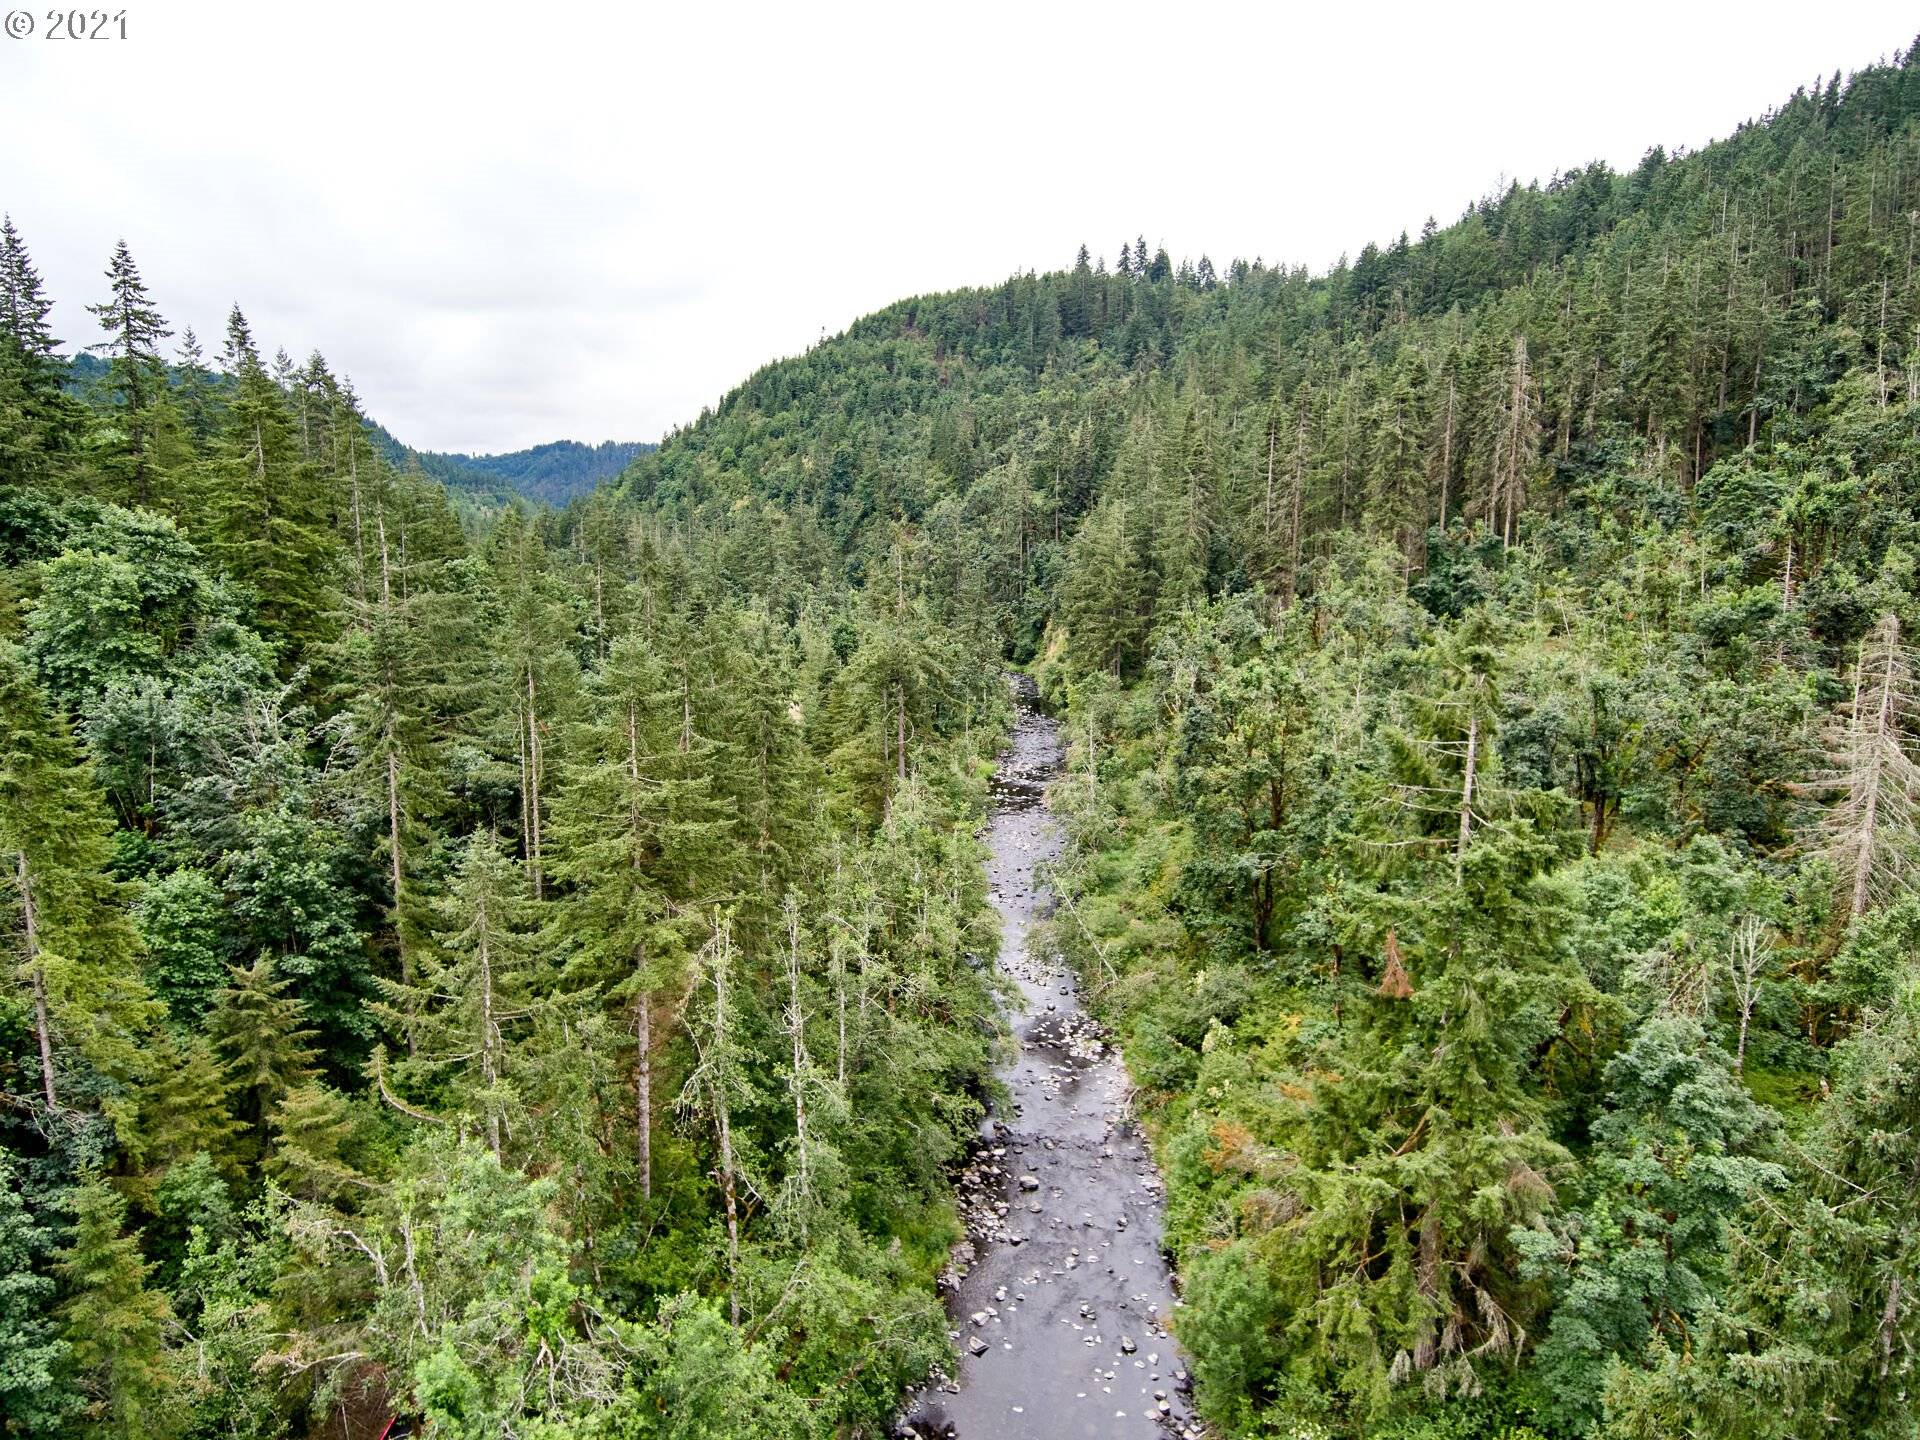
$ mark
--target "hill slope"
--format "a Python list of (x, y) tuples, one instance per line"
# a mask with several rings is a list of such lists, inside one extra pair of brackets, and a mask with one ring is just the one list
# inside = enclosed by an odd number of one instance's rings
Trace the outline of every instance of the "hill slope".
[(1325, 274), (1143, 253), (898, 304), (749, 379), (718, 407), (567, 508), (467, 506), (386, 455), (321, 360), (284, 383), (233, 314), (229, 382), (164, 372), (132, 257), (114, 257), (127, 337), (110, 383), (70, 397), (19, 237), (0, 231), (0, 826), (14, 1003), (0, 1007), (0, 1232), (15, 1259), (21, 1408), (32, 1431), (294, 1435), (424, 1415), (436, 1433), (846, 1440), (888, 1433), (902, 1394), (952, 1357), (935, 1285), (961, 1232), (952, 1188), (991, 1091), (993, 926), (976, 841), (1013, 660), (1032, 668), (1073, 746), (1052, 798), (1067, 836), (1045, 930), (1122, 1048), (1162, 1168), (1199, 1408), (1220, 1436), (1493, 1440), (1914, 1435), (1920, 1305), (1920, 495), (1920, 66), (1913, 55), (1805, 93), (1705, 150), (1513, 188)]
[(552, 441), (521, 451), (492, 455), (421, 451), (406, 446), (382, 427), (374, 426), (376, 436), (388, 458), (395, 464), (417, 463), (424, 473), (454, 488), (481, 493), (509, 493), (548, 504), (565, 505), (619, 473), (633, 459), (657, 447), (647, 443), (606, 441), (594, 446), (571, 440)]
[[(1912, 56), (1815, 89), (1693, 155), (1653, 153), (1627, 175), (1590, 165), (1486, 198), (1454, 224), (1365, 249), (1329, 274), (1145, 255), (900, 303), (751, 380), (628, 472), (624, 493), (733, 586), (770, 595), (851, 581), (907, 590), (936, 622), (992, 628), (1015, 658), (1034, 660), (1080, 742), (1059, 802), (1075, 829), (1053, 941), (1077, 959), (1123, 1041), (1168, 1167), (1203, 1408), (1231, 1433), (1596, 1434), (1796, 1435), (1839, 1418), (1872, 1434), (1910, 1434), (1915, 1413), (1881, 1362), (1920, 1347), (1911, 1187), (1913, 1090), (1891, 1081), (1920, 1049), (1909, 946), (1920, 938), (1914, 822), (1874, 811), (1873, 755), (1920, 755), (1914, 720), (1850, 697), (1907, 694), (1920, 541), (1920, 69)], [(937, 682), (901, 661), (899, 704)], [(1906, 1139), (1862, 1148), (1859, 1127)]]

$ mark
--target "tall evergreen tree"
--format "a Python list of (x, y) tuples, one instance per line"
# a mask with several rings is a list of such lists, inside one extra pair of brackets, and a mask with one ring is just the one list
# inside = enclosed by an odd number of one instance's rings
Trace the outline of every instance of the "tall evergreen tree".
[(70, 449), (81, 415), (64, 391), (65, 366), (50, 327), (51, 300), (45, 296), (42, 280), (10, 215), (0, 215), (0, 458), (6, 472), (22, 481), (51, 479), (63, 451)]
[(110, 294), (105, 302), (89, 306), (108, 338), (87, 347), (109, 357), (108, 383), (120, 432), (111, 450), (112, 493), (143, 506), (161, 486), (161, 430), (171, 422), (166, 367), (159, 344), (172, 334), (154, 305), (124, 239), (115, 248), (106, 273)]
[(216, 434), (216, 409), (212, 377), (207, 367), (205, 351), (191, 326), (182, 330), (174, 367), (177, 374), (177, 405), (188, 440), (198, 454), (204, 455)]
[(58, 1311), (83, 1394), (91, 1433), (128, 1440), (160, 1440), (180, 1432), (185, 1418), (177, 1404), (181, 1381), (165, 1342), (172, 1311), (165, 1294), (147, 1285), (153, 1267), (141, 1256), (137, 1239), (126, 1232), (126, 1204), (111, 1185), (96, 1176), (75, 1191), (72, 1238), (56, 1264), (64, 1292)]
[(723, 882), (727, 820), (702, 769), (712, 759), (711, 745), (683, 743), (682, 696), (667, 666), (640, 635), (616, 640), (605, 668), (593, 681), (593, 718), (580, 729), (576, 759), (556, 803), (553, 826), (554, 874), (570, 887), (562, 906), (565, 929), (577, 952), (569, 967), (574, 983), (589, 982), (623, 1013), (634, 1047), (635, 1162), (643, 1195), (652, 1195), (656, 1063), (686, 992), (690, 938), (699, 927), (699, 910)]
[(1828, 769), (1809, 787), (1836, 798), (1822, 819), (1825, 846), (1845, 887), (1849, 912), (1857, 917), (1909, 884), (1920, 842), (1920, 768), (1910, 756), (1911, 732), (1920, 709), (1911, 660), (1897, 617), (1888, 612), (1862, 642), (1852, 681), (1852, 691), (1824, 739)]
[(311, 644), (326, 639), (335, 627), (331, 593), (336, 552), (325, 494), (313, 467), (302, 459), (284, 393), (263, 366), (246, 319), (236, 305), (229, 318), (223, 361), (228, 379), (226, 411), (212, 462), (209, 486), (213, 513), (213, 552), (252, 597), (252, 619), (264, 635), (281, 645), (283, 664), (289, 669)]
[(562, 741), (578, 695), (579, 665), (573, 652), (575, 629), (561, 590), (546, 572), (536, 533), (516, 516), (501, 525), (494, 541), (500, 576), (501, 641), (494, 651), (499, 713), (512, 729), (506, 746), (514, 756), (519, 780), (519, 812), (522, 846), (535, 898), (545, 897), (544, 823), (548, 794), (565, 750)]
[(0, 1151), (0, 1431), (11, 1436), (57, 1435), (79, 1401), (69, 1383), (67, 1342), (62, 1339), (51, 1312), (55, 1282), (45, 1273), (49, 1239), (48, 1227), (38, 1224), (21, 1195), (13, 1158)]
[[(0, 642), (0, 851), (8, 858), (6, 882), (18, 963), (14, 972), (30, 1009), (39, 1093), (50, 1122), (76, 1103), (65, 1082), (85, 1068), (109, 1083), (108, 1104), (124, 1121), (123, 1090), (142, 1070), (141, 1039), (158, 1014), (137, 969), (138, 939), (126, 916), (121, 888), (111, 879), (111, 824), (101, 797), (63, 720), (49, 713), (43, 696), (29, 680), (18, 648)], [(99, 1094), (97, 1082), (81, 1088)]]
[(263, 955), (246, 968), (231, 967), (231, 980), (208, 1019), (208, 1029), (227, 1061), (230, 1080), (241, 1098), (240, 1114), (258, 1133), (274, 1110), (288, 1092), (312, 1076), (314, 1032), (305, 1025), (305, 1006), (289, 992), (292, 983), (275, 975), (271, 960)]
[(440, 1108), (476, 1117), (494, 1157), (502, 1157), (507, 1134), (522, 1110), (521, 1085), (515, 1075), (521, 1038), (529, 1029), (536, 1002), (534, 975), (538, 953), (537, 919), (521, 868), (502, 854), (494, 837), (477, 830), (463, 846), (445, 895), (434, 903), (434, 943), (422, 953), (417, 983), (384, 982), (381, 1015), (405, 1039), (405, 1054), (387, 1067), (398, 1088)]

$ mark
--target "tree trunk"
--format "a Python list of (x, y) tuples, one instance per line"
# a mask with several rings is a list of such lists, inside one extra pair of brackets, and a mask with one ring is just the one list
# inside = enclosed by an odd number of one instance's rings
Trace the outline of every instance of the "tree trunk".
[(804, 1237), (811, 1192), (811, 1151), (806, 1100), (807, 1079), (812, 1066), (805, 1042), (805, 1019), (800, 990), (800, 923), (798, 907), (789, 891), (786, 920), (788, 934), (787, 975), (789, 983), (789, 1003), (786, 1021), (791, 1043), (791, 1095), (795, 1122), (794, 1179), (802, 1207), (801, 1232)]
[(530, 664), (527, 673), (527, 814), (526, 818), (530, 875), (536, 900), (543, 898), (543, 881), (541, 865), (541, 801), (540, 792), (541, 758), (536, 686), (533, 670)]
[(1875, 844), (1883, 766), (1882, 747), (1892, 728), (1894, 654), (1890, 649), (1885, 659), (1880, 680), (1873, 734), (1872, 758), (1866, 779), (1862, 818), (1851, 899), (1851, 914), (1857, 917), (1865, 914), (1869, 906), (1872, 865)]
[[(652, 1035), (650, 998), (646, 987), (646, 955), (643, 947), (635, 956), (636, 987), (635, 1008), (636, 1060), (635, 1083), (636, 1121), (636, 1155), (643, 1198), (651, 1199)], [(630, 856), (636, 872), (640, 869), (643, 843), (636, 707), (631, 702), (625, 707), (629, 745), (630, 817)]]
[(1479, 735), (1479, 723), (1477, 713), (1469, 717), (1463, 786), (1455, 860), (1455, 879), (1457, 885), (1463, 877), (1464, 859), (1470, 838)]
[(731, 1323), (737, 1328), (740, 1322), (739, 1277), (739, 1233), (736, 1188), (730, 1132), (730, 1120), (726, 1104), (723, 1099), (718, 1107), (717, 1128), (721, 1157), (723, 1188), (728, 1239), (729, 1271), (729, 1306)]
[(898, 780), (903, 784), (907, 777), (906, 748), (906, 720), (904, 698), (904, 684), (896, 686), (896, 759)]
[(487, 1089), (487, 1119), (489, 1144), (497, 1162), (502, 1156), (501, 1129), (497, 1098), (499, 1069), (489, 926), (484, 895), (480, 902), (476, 928), (476, 955), (480, 968), (481, 996), (481, 1026), (480, 1045), (483, 1080)]
[(594, 616), (597, 659), (604, 664), (606, 657), (606, 632), (604, 602), (604, 564), (596, 557), (594, 568)]
[(635, 1027), (637, 1054), (635, 1078), (636, 1122), (636, 1158), (640, 1174), (640, 1185), (643, 1198), (650, 1200), (652, 1195), (651, 1177), (652, 1047), (650, 1000), (643, 990), (635, 999)]
[(356, 598), (363, 607), (366, 600), (365, 580), (366, 556), (363, 527), (362, 499), (357, 472), (357, 450), (350, 438), (348, 447), (350, 494), (355, 556), (355, 588)]
[(1289, 559), (1287, 594), (1290, 603), (1297, 596), (1304, 485), (1304, 472), (1308, 434), (1308, 401), (1303, 401), (1298, 420), (1294, 461), (1291, 473)]
[[(729, 1305), (732, 1324), (737, 1328), (740, 1320), (739, 1283), (739, 1224), (735, 1167), (731, 1136), (730, 1108), (724, 1062), (720, 1059), (721, 1071), (710, 1080), (720, 1164), (728, 1240), (729, 1282)], [(715, 966), (714, 1046), (717, 1056), (724, 1057), (727, 1032), (727, 1004), (729, 991), (730, 945), (726, 944), (723, 928), (723, 945)]]
[(844, 1092), (847, 1076), (847, 1031), (846, 972), (844, 955), (836, 967), (835, 978), (835, 996), (837, 1027), (836, 1066), (836, 1081)]
[(20, 851), (17, 856), (18, 885), (22, 901), (26, 961), (31, 977), (35, 1011), (35, 1025), (43, 1083), (43, 1092), (50, 1114), (59, 1109), (53, 1061), (48, 995), (37, 935), (37, 913), (26, 856)]
[(1271, 563), (1273, 537), (1275, 458), (1277, 443), (1277, 427), (1274, 417), (1270, 415), (1268, 425), (1268, 448), (1262, 522), (1264, 557), (1267, 563)]

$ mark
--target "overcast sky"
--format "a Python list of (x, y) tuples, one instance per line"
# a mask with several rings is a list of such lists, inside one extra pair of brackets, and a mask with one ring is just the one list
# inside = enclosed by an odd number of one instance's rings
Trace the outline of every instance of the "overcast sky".
[(714, 5), (215, 3), (125, 0), (128, 40), (0, 40), (0, 194), (58, 299), (58, 334), (84, 343), (109, 248), (124, 235), (165, 315), (215, 348), (230, 303), (242, 304), (266, 350), (321, 351), (355, 382), (370, 412), (415, 447), (500, 452), (552, 439), (656, 439), (773, 358), (794, 353), (892, 299), (1067, 265), (1081, 241), (1110, 261), (1136, 232), (1180, 255), (1328, 264), (1436, 215), (1443, 224), (1506, 177), (1537, 178), (1596, 158), (1627, 167), (1651, 145), (1696, 148), (1836, 68), (1854, 69), (1912, 43), (1920, 14), (1911, 3), (1487, 5), (1340, 5), (1046, 4)]

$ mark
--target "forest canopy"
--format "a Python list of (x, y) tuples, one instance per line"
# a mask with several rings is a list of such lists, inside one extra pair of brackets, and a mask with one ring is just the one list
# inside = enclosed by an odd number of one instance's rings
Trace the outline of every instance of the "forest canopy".
[(1236, 1437), (1912, 1436), (1920, 1326), (1920, 685), (1920, 56), (1812, 87), (1707, 149), (1514, 185), (1327, 271), (1173, 257), (1138, 236), (1058, 271), (898, 303), (747, 382), (593, 491), (554, 504), (465, 502), (379, 428), (325, 357), (266, 356), (238, 306), (211, 356), (118, 244), (86, 315), (54, 314), (24, 235), (0, 225), (0, 891), (12, 964), (0, 1005), (0, 1430), (34, 1437), (375, 1436), (397, 1414), (460, 1437), (870, 1437), (890, 1434), (904, 1394), (953, 1357), (935, 1281), (959, 1232), (951, 1178), (991, 1101), (1002, 1016), (978, 827), (1011, 713), (1004, 671), (1028, 669), (1072, 741), (1052, 802), (1069, 835), (1043, 942), (1073, 963), (1125, 1056), (1168, 1186), (1168, 1238), (1185, 1297), (1174, 1321), (1209, 1429)]

